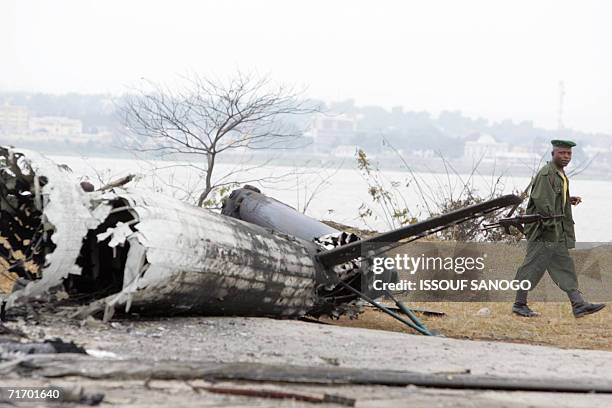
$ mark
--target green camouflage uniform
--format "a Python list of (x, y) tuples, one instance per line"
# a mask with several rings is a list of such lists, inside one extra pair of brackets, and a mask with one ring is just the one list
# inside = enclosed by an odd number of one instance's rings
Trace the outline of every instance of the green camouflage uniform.
[(518, 270), (515, 280), (530, 280), (532, 290), (536, 287), (546, 270), (557, 285), (565, 292), (569, 292), (579, 289), (573, 260), (570, 255), (568, 249), (575, 246), (574, 222), (572, 216), (568, 179), (565, 189), (562, 173), (553, 162), (549, 162), (538, 173), (532, 181), (530, 197), (525, 214), (556, 215), (563, 214), (564, 218), (544, 220), (540, 223), (526, 224), (525, 233), (528, 242), (525, 260)]

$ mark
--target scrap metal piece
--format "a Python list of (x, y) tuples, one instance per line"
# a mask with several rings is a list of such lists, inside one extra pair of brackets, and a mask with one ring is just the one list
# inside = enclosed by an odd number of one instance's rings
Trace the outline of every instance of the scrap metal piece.
[(354, 407), (356, 403), (356, 399), (333, 394), (324, 393), (320, 395), (301, 392), (277, 390), (271, 389), (253, 388), (239, 387), (217, 386), (206, 385), (204, 386), (197, 386), (191, 385), (191, 388), (197, 391), (202, 390), (213, 393), (228, 395), (234, 395), (252, 397), (275, 399), (289, 399), (296, 401), (315, 403), (330, 403), (347, 406)]

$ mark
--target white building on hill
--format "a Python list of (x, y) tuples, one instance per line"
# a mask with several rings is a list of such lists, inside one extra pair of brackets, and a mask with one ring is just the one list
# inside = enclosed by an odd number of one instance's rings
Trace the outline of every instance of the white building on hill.
[(79, 120), (62, 117), (46, 116), (44, 117), (32, 117), (29, 123), (30, 131), (35, 134), (45, 135), (53, 138), (56, 137), (62, 138), (81, 135), (83, 130), (82, 122)]
[(309, 130), (305, 135), (312, 137), (314, 145), (319, 151), (328, 152), (342, 145), (354, 146), (356, 131), (356, 122), (353, 118), (342, 115), (326, 115), (320, 114), (315, 119)]
[(508, 143), (500, 142), (496, 141), (493, 136), (487, 134), (483, 134), (475, 141), (469, 141), (464, 144), (464, 157), (469, 159), (494, 158), (498, 156), (502, 156), (509, 152), (509, 147)]
[(0, 133), (9, 134), (18, 134), (27, 133), (28, 131), (29, 112), (27, 108), (20, 106), (14, 106), (6, 104), (7, 105), (0, 105)]

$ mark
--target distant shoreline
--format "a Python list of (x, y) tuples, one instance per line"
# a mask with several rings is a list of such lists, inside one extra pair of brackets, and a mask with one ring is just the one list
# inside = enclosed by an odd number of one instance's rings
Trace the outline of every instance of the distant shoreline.
[[(349, 169), (357, 169), (356, 157), (337, 157), (328, 155), (312, 154), (299, 154), (294, 151), (290, 150), (286, 152), (277, 153), (273, 155), (258, 153), (251, 156), (250, 163), (255, 164), (262, 164), (269, 160), (266, 166), (285, 167), (298, 166), (308, 168), (323, 167)], [(411, 170), (419, 173), (446, 174), (447, 170), (450, 174), (469, 175), (472, 171), (473, 161), (461, 158), (442, 159), (438, 157), (428, 158), (412, 158), (405, 158), (411, 166)], [(507, 165), (503, 163), (487, 162), (480, 162), (477, 173), (481, 176), (501, 177), (532, 177), (546, 161), (542, 160), (540, 164)], [(163, 160), (157, 157), (140, 154), (136, 155), (128, 151), (119, 149), (111, 151), (94, 151), (93, 154), (84, 152), (40, 149), (38, 151), (49, 156), (90, 157), (135, 160), (135, 156), (145, 160)], [(390, 171), (401, 171), (406, 169), (402, 162), (394, 155), (377, 156), (373, 154), (369, 154), (372, 160), (381, 170)], [(598, 169), (588, 168), (571, 179), (608, 181), (612, 175), (612, 169), (605, 171)], [(218, 157), (218, 162), (227, 164), (240, 163), (242, 156), (235, 154), (225, 154)], [(185, 158), (178, 157), (165, 160), (172, 161), (190, 161)]]

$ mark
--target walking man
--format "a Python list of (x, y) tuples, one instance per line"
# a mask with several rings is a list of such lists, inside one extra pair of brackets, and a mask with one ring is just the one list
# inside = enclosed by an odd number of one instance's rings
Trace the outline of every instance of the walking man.
[[(526, 214), (539, 214), (544, 216), (563, 215), (563, 217), (543, 220), (537, 223), (527, 224), (524, 230), (528, 242), (525, 260), (517, 271), (516, 280), (529, 280), (533, 291), (547, 270), (553, 280), (568, 296), (576, 318), (597, 312), (604, 308), (606, 304), (592, 304), (584, 300), (579, 289), (574, 263), (567, 249), (575, 247), (574, 223), (571, 206), (577, 205), (582, 201), (581, 197), (569, 196), (569, 181), (563, 170), (572, 159), (572, 148), (576, 145), (573, 141), (552, 140), (552, 160), (542, 167), (533, 180)], [(515, 314), (526, 317), (532, 317), (540, 315), (528, 307), (527, 302), (528, 290), (518, 290), (512, 310)]]

